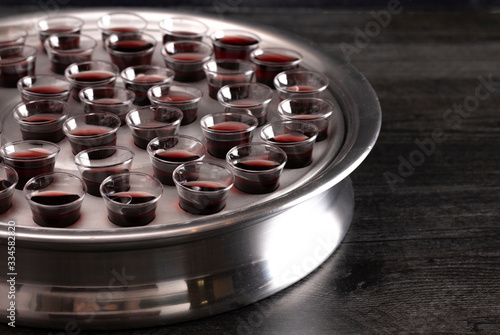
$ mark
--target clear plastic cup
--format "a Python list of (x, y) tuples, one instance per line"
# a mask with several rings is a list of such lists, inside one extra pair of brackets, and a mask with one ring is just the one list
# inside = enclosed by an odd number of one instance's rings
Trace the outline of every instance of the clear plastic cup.
[(329, 100), (318, 98), (296, 98), (283, 100), (278, 106), (278, 113), (283, 120), (299, 120), (313, 123), (318, 129), (318, 135), (316, 139), (317, 142), (321, 141), (327, 138), (330, 121), (334, 108), (333, 103)]
[(158, 200), (161, 198), (163, 191), (163, 186), (157, 179), (147, 174), (138, 172), (129, 172), (108, 176), (102, 183), (100, 187), (100, 191), (102, 198), (104, 198), (107, 209), (109, 220), (116, 225), (124, 227), (143, 226), (154, 220)]
[(0, 214), (4, 213), (11, 208), (13, 195), (18, 181), (18, 175), (16, 171), (12, 167), (5, 165), (0, 165)]
[(19, 126), (23, 140), (42, 140), (56, 143), (64, 139), (65, 135), (62, 129), (64, 123), (68, 117), (70, 111), (70, 107), (67, 102), (58, 100), (35, 100), (27, 102), (23, 102), (14, 107), (13, 114), (15, 119)]
[(187, 40), (167, 42), (162, 48), (161, 53), (167, 67), (171, 69), (175, 72), (175, 80), (182, 82), (192, 82), (199, 81), (205, 78), (204, 64), (209, 61), (213, 52), (211, 46), (203, 42)]
[(274, 79), (274, 86), (279, 93), (280, 100), (295, 98), (296, 97), (322, 97), (322, 93), (325, 91), (329, 84), (329, 80), (327, 76), (317, 72), (304, 70), (290, 70), (279, 73)]
[(84, 22), (83, 20), (77, 17), (71, 16), (50, 16), (42, 19), (37, 22), (37, 26), (42, 52), (45, 52), (44, 42), (50, 35), (66, 33), (67, 34), (80, 34), (83, 26)]
[(0, 87), (14, 88), (17, 87), (17, 82), (22, 78), (26, 76), (32, 76), (35, 74), (36, 62), (38, 52), (36, 48), (29, 45), (21, 45), (15, 46), (0, 48)]
[(156, 85), (149, 89), (147, 94), (152, 104), (166, 106), (171, 106), (179, 108), (183, 113), (183, 117), (181, 125), (186, 125), (196, 121), (200, 99), (203, 97), (203, 92), (195, 86), (187, 84), (178, 84), (176, 85)]
[(94, 60), (92, 61), (73, 64), (66, 68), (65, 72), (65, 76), (72, 86), (72, 95), (75, 100), (79, 102), (79, 94), (80, 90), (86, 87), (96, 87), (103, 86), (114, 87), (115, 85), (119, 70), (117, 66), (111, 63), (104, 61)]
[(88, 87), (81, 90), (79, 94), (79, 98), (83, 106), (85, 113), (104, 113), (106, 112), (115, 114), (121, 119), (121, 125), (125, 124), (125, 117), (132, 105), (135, 95), (132, 91), (121, 87), (111, 87), (103, 86), (101, 87)]
[(163, 67), (148, 65), (139, 65), (135, 66), (129, 67), (121, 71), (120, 75), (124, 83), (125, 87), (135, 93), (134, 104), (141, 106), (152, 104), (147, 96), (147, 92), (152, 86), (159, 85), (171, 84), (174, 78), (175, 74), (173, 71), (167, 68)]
[(254, 50), (250, 55), (250, 60), (257, 66), (256, 73), (256, 81), (267, 85), (270, 87), (274, 88), (274, 78), (280, 73), (284, 71), (296, 69), (302, 60), (302, 55), (298, 52), (294, 50), (283, 48), (265, 48)]
[(178, 108), (170, 106), (151, 106), (144, 106), (131, 110), (126, 117), (126, 122), (130, 129), (136, 146), (142, 149), (146, 149), (149, 142), (153, 139), (160, 136), (169, 136), (178, 134), (183, 115), (182, 111)]
[(227, 109), (243, 109), (248, 110), (258, 119), (258, 126), (261, 126), (265, 124), (267, 120), (267, 112), (270, 101), (271, 102), (273, 95), (273, 90), (264, 84), (256, 83), (240, 83), (238, 84), (232, 84), (224, 86), (218, 91), (217, 97), (218, 101)]
[(312, 123), (301, 121), (277, 121), (263, 127), (261, 130), (260, 136), (265, 143), (280, 147), (287, 154), (287, 161), (285, 168), (293, 169), (306, 167), (312, 163), (312, 157), (314, 146), (318, 132), (318, 128)]
[(148, 143), (147, 150), (151, 160), (155, 177), (163, 184), (173, 186), (174, 182), (172, 178), (173, 171), (180, 165), (189, 161), (199, 161), (203, 160), (206, 154), (206, 147), (199, 139), (186, 135), (176, 135), (174, 136), (157, 137)]
[(255, 65), (248, 61), (233, 59), (224, 59), (226, 60), (210, 61), (204, 65), (205, 74), (208, 86), (209, 96), (214, 99), (217, 99), (217, 94), (220, 88), (226, 85), (238, 83), (248, 83), (253, 81), (256, 68)]
[(116, 115), (111, 113), (86, 113), (76, 115), (69, 118), (63, 123), (63, 130), (71, 145), (72, 151), (75, 155), (81, 151), (95, 147), (106, 146), (115, 146), (117, 138), (117, 131), (121, 124), (120, 118)]
[(60, 150), (59, 146), (51, 142), (36, 140), (22, 140), (5, 143), (0, 149), (0, 156), (2, 157), (5, 164), (11, 167), (17, 172), (19, 180), (16, 186), (17, 189), (22, 189), (28, 180), (40, 174), (52, 173), (54, 170), (56, 158)]
[(21, 27), (10, 26), (8, 27), (4, 27), (0, 28), (0, 48), (15, 46), (24, 45), (27, 37), (27, 31)]
[(199, 215), (207, 215), (219, 212), (225, 207), (227, 198), (230, 190), (234, 183), (234, 177), (231, 171), (223, 165), (202, 161), (198, 162), (191, 162), (183, 163), (174, 170), (173, 174), (173, 178), (179, 197), (179, 204), (180, 208), (189, 213)]
[(219, 60), (222, 59), (235, 59), (250, 60), (250, 53), (254, 50), (258, 48), (260, 41), (260, 37), (248, 31), (229, 29), (219, 30), (212, 34), (211, 38), (213, 45), (215, 59)]
[(194, 40), (201, 41), (204, 36), (208, 30), (208, 27), (203, 23), (197, 20), (184, 17), (170, 17), (166, 18), (159, 22), (159, 26), (162, 37), (163, 44), (171, 41), (186, 40)]
[(235, 187), (242, 192), (253, 194), (263, 194), (275, 191), (279, 186), (280, 177), (287, 160), (287, 156), (285, 152), (277, 146), (261, 143), (248, 143), (233, 148), (227, 153), (226, 160), (229, 168), (235, 176)]
[(101, 197), (99, 189), (101, 183), (109, 176), (115, 174), (129, 172), (131, 168), (132, 162), (135, 154), (130, 150), (124, 147), (115, 146), (108, 147), (98, 147), (80, 151), (74, 158), (74, 162), (81, 174), (81, 176), (87, 187), (87, 192), (94, 196)]
[(44, 45), (48, 57), (51, 64), (51, 69), (54, 73), (63, 75), (66, 68), (73, 63), (79, 63), (89, 61), (91, 61), (93, 53), (97, 45), (97, 43), (91, 36), (83, 34), (52, 34), (45, 40)]
[(124, 33), (136, 33), (139, 35), (145, 30), (147, 26), (147, 22), (142, 16), (128, 12), (110, 12), (100, 17), (97, 21), (97, 26), (101, 33), (103, 44), (106, 40), (111, 34)]
[(63, 77), (41, 74), (43, 75), (38, 75), (26, 76), (20, 79), (17, 84), (17, 88), (21, 94), (21, 99), (25, 102), (36, 100), (58, 100), (67, 101), (71, 93), (71, 84)]
[(224, 112), (218, 113), (208, 114), (200, 120), (201, 129), (205, 139), (208, 152), (214, 157), (224, 159), (228, 151), (232, 148), (238, 145), (250, 143), (253, 137), (253, 132), (258, 124), (257, 119), (249, 113), (231, 113)]
[(55, 173), (43, 174), (30, 179), (26, 184), (23, 191), (32, 212), (33, 218), (36, 224), (45, 227), (63, 228), (71, 225), (78, 221), (80, 214), (81, 206), (86, 193), (86, 187), (83, 181), (78, 177), (72, 174), (63, 172), (53, 172)]

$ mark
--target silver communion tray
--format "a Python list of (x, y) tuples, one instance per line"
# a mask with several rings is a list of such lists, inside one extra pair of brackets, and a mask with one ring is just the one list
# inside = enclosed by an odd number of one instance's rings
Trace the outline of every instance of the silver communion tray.
[[(252, 303), (276, 293), (303, 278), (328, 258), (340, 244), (350, 225), (354, 209), (353, 190), (349, 176), (361, 163), (375, 144), (381, 126), (381, 110), (375, 93), (365, 78), (339, 56), (327, 56), (310, 43), (269, 28), (257, 27), (206, 16), (172, 12), (133, 10), (147, 19), (149, 31), (161, 41), (158, 22), (169, 16), (183, 16), (195, 18), (207, 24), (211, 31), (232, 28), (252, 31), (262, 37), (261, 47), (278, 46), (297, 50), (304, 56), (301, 67), (326, 74), (330, 81), (327, 93), (336, 105), (328, 139), (315, 144), (312, 164), (306, 168), (283, 171), (279, 190), (267, 195), (248, 195), (232, 189), (225, 209), (219, 213), (206, 216), (191, 215), (179, 209), (175, 187), (166, 186), (153, 223), (143, 227), (121, 228), (114, 225), (107, 219), (103, 200), (89, 195), (84, 199), (80, 221), (65, 229), (43, 228), (36, 225), (21, 191), (16, 191), (12, 208), (0, 216), (0, 240), (2, 249), (0, 259), (0, 308), (3, 320), (8, 320), (9, 292), (8, 273), (15, 272), (16, 325), (63, 329), (70, 322), (76, 323), (80, 329), (107, 329), (151, 326), (189, 320), (227, 311)], [(12, 107), (21, 101), (17, 89), (0, 89), (1, 115), (4, 126), (2, 142), (21, 139), (19, 129), (12, 116)], [(97, 19), (109, 11), (94, 11), (71, 11), (62, 13), (83, 18), (86, 22), (81, 32), (95, 37), (99, 42), (93, 58), (110, 61), (102, 46), (96, 24)], [(40, 47), (34, 24), (44, 13), (2, 20), (0, 26), (22, 25), (30, 31), (27, 44)], [(56, 171), (66, 171), (78, 174), (68, 142), (64, 139), (59, 143), (61, 150), (56, 162)], [(205, 114), (222, 111), (223, 107), (209, 97), (205, 80), (195, 83), (205, 94), (199, 109), (198, 120)], [(136, 148), (132, 170), (152, 173), (148, 155), (142, 150)], [(11, 226), (15, 226), (15, 269), (7, 270), (7, 240)], [(37, 74), (51, 73), (47, 56), (39, 52), (36, 66)], [(118, 144), (133, 148), (132, 139), (125, 125), (118, 131)], [(180, 128), (182, 133), (202, 138), (199, 121)], [(277, 119), (276, 106), (279, 100), (276, 92), (269, 110), (268, 120)], [(152, 63), (164, 66), (159, 43)], [(73, 113), (82, 113), (82, 106), (75, 101), (71, 101)], [(257, 132), (253, 141), (260, 140)]]

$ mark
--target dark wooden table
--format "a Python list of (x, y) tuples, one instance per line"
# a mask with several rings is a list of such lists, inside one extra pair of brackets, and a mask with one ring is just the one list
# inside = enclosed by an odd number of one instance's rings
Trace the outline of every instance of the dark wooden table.
[[(364, 163), (351, 176), (355, 191), (356, 208), (351, 227), (341, 246), (320, 268), (293, 286), (265, 300), (234, 311), (186, 323), (139, 330), (94, 332), (101, 334), (387, 334), (500, 334), (500, 31), (500, 15), (482, 12), (440, 13), (415, 13), (401, 6), (391, 11), (376, 9), (377, 16), (370, 14), (370, 10), (270, 9), (251, 9), (234, 6), (216, 6), (235, 2), (215, 2), (213, 7), (193, 10), (274, 26), (315, 42), (327, 52), (344, 54), (370, 81), (379, 97), (383, 112), (383, 124), (378, 143)], [(15, 329), (1, 325), (0, 334), (48, 335), (49, 330)], [(64, 334), (53, 330), (52, 334)]]

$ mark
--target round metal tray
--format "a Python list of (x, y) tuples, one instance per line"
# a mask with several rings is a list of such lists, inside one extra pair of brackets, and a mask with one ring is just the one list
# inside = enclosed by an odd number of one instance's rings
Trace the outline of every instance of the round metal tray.
[[(279, 189), (268, 195), (248, 195), (232, 189), (223, 212), (207, 216), (196, 216), (184, 212), (178, 207), (176, 188), (166, 186), (154, 221), (145, 227), (119, 228), (108, 220), (102, 199), (88, 195), (84, 201), (81, 218), (76, 224), (64, 229), (43, 228), (36, 225), (21, 191), (15, 191), (13, 208), (0, 216), (0, 235), (2, 247), (0, 268), (7, 269), (7, 249), (8, 227), (15, 222), (16, 325), (63, 328), (73, 321), (82, 329), (141, 327), (182, 321), (227, 311), (262, 299), (300, 280), (324, 261), (338, 246), (348, 229), (353, 211), (353, 191), (348, 175), (362, 162), (373, 146), (380, 130), (381, 112), (376, 95), (366, 79), (355, 69), (340, 58), (327, 57), (309, 43), (271, 29), (225, 21), (207, 16), (171, 12), (132, 10), (149, 20), (148, 30), (161, 41), (157, 22), (169, 16), (189, 16), (205, 22), (211, 29), (233, 28), (253, 31), (262, 38), (261, 47), (278, 46), (298, 50), (304, 57), (301, 67), (324, 73), (330, 78), (328, 93), (336, 105), (328, 139), (315, 144), (312, 165), (302, 169), (284, 171)], [(1, 110), (4, 126), (2, 141), (20, 139), (19, 129), (12, 117), (11, 108), (21, 100), (16, 89), (0, 89)], [(124, 126), (118, 131), (118, 144), (133, 148), (136, 154), (132, 168), (137, 171), (153, 172), (146, 151), (134, 148), (128, 128)], [(65, 13), (83, 18), (85, 22), (82, 32), (101, 40), (95, 23), (99, 17), (112, 10), (70, 12)], [(16, 17), (0, 22), (1, 26), (22, 25), (31, 30), (27, 44), (39, 46), (34, 24), (42, 15)], [(56, 170), (77, 173), (67, 139), (59, 143), (61, 150), (56, 162)], [(194, 83), (205, 92), (199, 111), (199, 119), (205, 114), (222, 111), (223, 107), (208, 97), (206, 81)], [(47, 57), (40, 53), (37, 59), (36, 73), (51, 73)], [(181, 133), (202, 138), (199, 122), (181, 127)], [(277, 119), (276, 108), (279, 99), (276, 93), (269, 110), (269, 121)], [(4, 271), (0, 276), (0, 295), (7, 296), (9, 290)], [(110, 60), (99, 42), (93, 59)], [(152, 63), (164, 66), (159, 43)], [(70, 100), (73, 113), (82, 113), (80, 104)], [(5, 315), (9, 301), (1, 298), (0, 308)], [(253, 141), (260, 141), (257, 132)]]

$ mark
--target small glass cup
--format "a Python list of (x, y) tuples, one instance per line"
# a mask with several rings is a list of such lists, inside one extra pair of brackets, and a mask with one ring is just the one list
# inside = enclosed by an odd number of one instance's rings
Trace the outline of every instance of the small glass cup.
[(201, 41), (204, 36), (208, 30), (208, 27), (203, 23), (197, 20), (192, 19), (185, 17), (172, 17), (170, 18), (166, 18), (159, 22), (159, 26), (162, 37), (163, 44), (171, 41), (186, 40), (192, 40)]
[(103, 44), (104, 44), (106, 40), (111, 34), (126, 33), (137, 33), (138, 36), (145, 30), (147, 26), (147, 22), (144, 18), (139, 15), (127, 12), (112, 12), (104, 15), (99, 18), (97, 22), (97, 26), (101, 33)]
[(42, 19), (37, 22), (38, 33), (40, 41), (41, 46), (41, 50), (45, 53), (45, 49), (44, 42), (50, 35), (63, 33), (68, 34), (79, 34), (83, 26), (84, 22), (83, 20), (77, 17), (69, 16), (53, 16)]
[(227, 109), (244, 109), (249, 110), (258, 119), (258, 126), (261, 126), (265, 124), (267, 120), (267, 110), (273, 96), (273, 90), (264, 84), (254, 83), (239, 83), (237, 84), (232, 84), (224, 86), (218, 91), (217, 98), (220, 103)]
[(56, 143), (64, 139), (65, 135), (62, 129), (63, 124), (66, 120), (70, 111), (70, 107), (67, 102), (56, 100), (35, 100), (27, 102), (23, 102), (17, 105), (13, 110), (14, 118), (19, 125), (23, 140), (42, 140)]
[(0, 165), (0, 214), (6, 212), (12, 205), (12, 200), (13, 196), (18, 180), (18, 175), (16, 171), (12, 167), (5, 165)]
[(70, 117), (63, 123), (63, 130), (70, 143), (73, 154), (76, 154), (83, 150), (101, 146), (116, 146), (117, 135), (116, 133), (121, 124), (121, 122), (118, 116), (112, 113), (85, 113)]
[(86, 193), (86, 187), (83, 181), (78, 177), (72, 174), (63, 172), (54, 172), (56, 173), (43, 174), (30, 179), (26, 184), (23, 191), (32, 212), (34, 222), (39, 225), (44, 227), (63, 228), (72, 225), (80, 219), (81, 206)]
[(34, 75), (32, 76), (26, 76), (20, 79), (17, 84), (17, 88), (21, 94), (21, 99), (25, 102), (36, 100), (52, 100), (67, 101), (71, 92), (71, 84), (62, 77), (50, 75)]
[(145, 149), (150, 141), (155, 138), (161, 136), (177, 135), (182, 121), (183, 115), (182, 111), (178, 108), (170, 106), (156, 106), (150, 105), (131, 110), (126, 116), (126, 122), (130, 129), (134, 140), (134, 144), (141, 149)]
[(300, 120), (313, 123), (318, 129), (318, 135), (315, 142), (319, 142), (327, 138), (330, 119), (334, 109), (334, 106), (332, 102), (328, 100), (319, 98), (295, 98), (293, 99), (287, 99), (282, 101), (278, 106), (278, 113), (281, 118), (285, 120)]
[(125, 173), (130, 171), (134, 155), (132, 151), (124, 147), (114, 146), (103, 146), (84, 150), (75, 155), (74, 162), (78, 168), (87, 187), (87, 192), (94, 196), (101, 197), (99, 189), (101, 183), (110, 175), (121, 173)]
[(22, 189), (28, 180), (38, 175), (53, 172), (55, 164), (56, 158), (60, 150), (59, 146), (51, 142), (36, 140), (22, 140), (7, 143), (0, 148), (0, 156), (2, 157), (5, 164), (13, 168), (17, 172), (19, 179), (15, 189)]
[(277, 121), (262, 127), (260, 135), (262, 139), (265, 143), (280, 147), (287, 154), (287, 161), (285, 168), (293, 169), (305, 167), (312, 163), (312, 155), (315, 141), (318, 134), (318, 129), (314, 124), (307, 122), (293, 120), (295, 121)]
[(156, 40), (152, 35), (145, 33), (121, 33), (117, 34), (112, 34), (105, 40), (105, 48), (110, 56), (112, 62), (121, 70), (131, 66), (142, 65), (150, 65), (156, 45)]
[(222, 59), (235, 59), (250, 60), (250, 53), (254, 50), (258, 48), (260, 41), (260, 37), (247, 31), (227, 29), (228, 30), (217, 30), (211, 37), (214, 51), (215, 59), (219, 60)]
[(136, 95), (131, 91), (121, 87), (111, 87), (103, 86), (101, 87), (88, 87), (81, 90), (79, 94), (79, 98), (83, 106), (85, 113), (104, 113), (106, 112), (115, 114), (121, 119), (121, 125), (125, 124), (125, 117), (129, 110)]
[(175, 72), (175, 80), (182, 82), (192, 82), (199, 81), (205, 78), (205, 73), (203, 68), (204, 64), (210, 60), (212, 53), (212, 49), (208, 44), (198, 41), (182, 40), (180, 41), (173, 41), (165, 44), (161, 51), (164, 60), (167, 67), (171, 69)]
[(222, 165), (215, 163), (201, 161), (199, 162), (191, 162), (183, 163), (174, 170), (173, 174), (173, 178), (179, 197), (179, 204), (180, 208), (189, 213), (199, 215), (207, 215), (219, 212), (225, 207), (227, 198), (230, 190), (234, 183), (234, 176), (230, 170)]
[(155, 217), (155, 213), (158, 201), (162, 195), (163, 191), (163, 186), (157, 179), (147, 174), (138, 172), (129, 172), (127, 173), (115, 174), (108, 177), (101, 183), (100, 190), (102, 198), (104, 198), (108, 213), (108, 217), (113, 224), (124, 227), (144, 226), (151, 222)]
[(257, 127), (258, 123), (257, 119), (249, 113), (233, 113), (222, 112), (222, 113), (207, 114), (200, 121), (202, 132), (205, 138), (208, 152), (214, 157), (224, 159), (228, 151), (237, 145), (251, 143), (253, 136), (253, 130)]
[(119, 70), (117, 66), (111, 63), (104, 61), (94, 60), (92, 61), (72, 64), (65, 69), (65, 76), (72, 86), (72, 95), (75, 100), (79, 102), (79, 94), (80, 90), (86, 87), (91, 87), (104, 86), (113, 87), (115, 85)]
[(5, 87), (12, 88), (17, 86), (17, 82), (22, 78), (26, 76), (31, 76), (35, 74), (36, 61), (38, 52), (36, 48), (29, 45), (22, 45), (18, 46), (13, 46), (0, 49), (0, 87)]
[(317, 72), (304, 70), (290, 70), (279, 73), (274, 79), (274, 85), (278, 92), (281, 100), (294, 98), (297, 97), (316, 97), (320, 98), (328, 86), (329, 84), (329, 80), (327, 76)]
[(218, 90), (222, 87), (226, 85), (238, 83), (245, 83), (252, 82), (256, 70), (256, 66), (248, 61), (233, 59), (224, 59), (226, 60), (210, 61), (204, 65), (205, 75), (207, 80), (209, 95), (212, 99), (217, 99)]
[(203, 96), (203, 92), (198, 88), (194, 86), (186, 84), (178, 84), (176, 85), (156, 85), (150, 88), (147, 94), (152, 104), (156, 105), (171, 106), (179, 108), (183, 113), (183, 117), (181, 125), (188, 125), (196, 120), (200, 100)]
[(172, 186), (175, 185), (172, 176), (174, 170), (180, 165), (189, 161), (199, 161), (203, 160), (206, 154), (206, 147), (199, 139), (186, 135), (177, 135), (175, 136), (171, 136), (157, 137), (148, 143), (147, 150), (151, 160), (155, 177), (163, 184)]
[(0, 48), (15, 46), (24, 45), (27, 37), (27, 31), (21, 27), (11, 26), (9, 27), (4, 27), (0, 28)]
[(265, 84), (274, 89), (274, 78), (281, 72), (289, 70), (297, 69), (299, 64), (302, 60), (302, 55), (296, 51), (290, 49), (280, 48), (266, 48), (254, 50), (250, 55), (250, 60), (257, 66), (256, 73), (256, 81)]
[(135, 93), (134, 104), (141, 106), (152, 104), (147, 96), (147, 92), (152, 86), (159, 85), (171, 84), (174, 78), (175, 74), (173, 71), (167, 68), (163, 67), (147, 65), (139, 65), (135, 66), (129, 67), (121, 71), (120, 75), (124, 83), (125, 87)]
[(237, 146), (229, 151), (226, 157), (226, 161), (230, 169), (235, 176), (235, 187), (243, 192), (253, 194), (263, 194), (275, 191), (279, 186), (280, 177), (287, 160), (287, 156), (285, 152), (277, 146), (261, 143), (250, 143)]
[(54, 73), (63, 74), (65, 70), (70, 64), (91, 61), (93, 53), (98, 43), (90, 36), (82, 34), (52, 34), (44, 41), (44, 46), (51, 64), (51, 69)]

